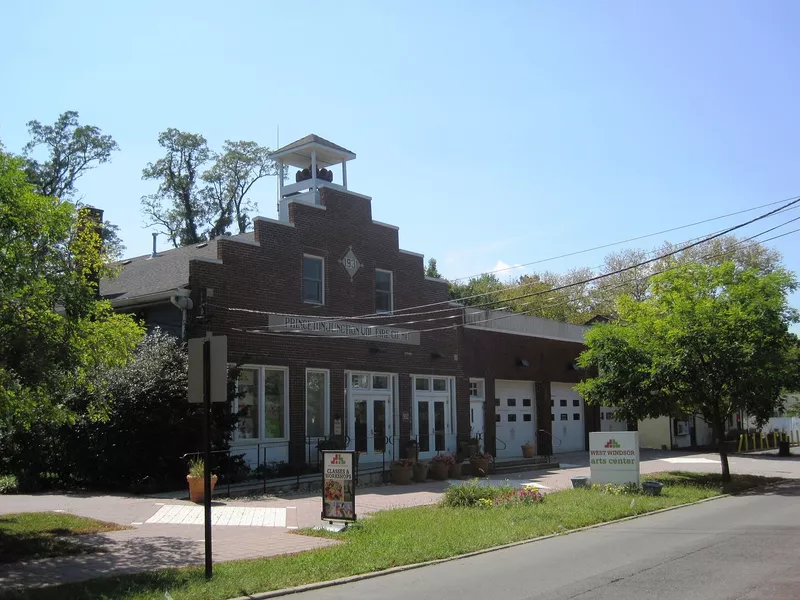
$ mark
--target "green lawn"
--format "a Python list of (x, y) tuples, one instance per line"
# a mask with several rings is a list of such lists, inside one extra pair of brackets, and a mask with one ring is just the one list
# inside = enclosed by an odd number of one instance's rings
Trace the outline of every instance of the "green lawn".
[(25, 560), (92, 552), (96, 549), (82, 542), (74, 536), (125, 529), (119, 525), (76, 516), (66, 513), (40, 512), (38, 513), (21, 513), (0, 515), (0, 563), (7, 563)]
[[(661, 497), (616, 495), (594, 490), (568, 490), (549, 494), (543, 503), (534, 506), (490, 509), (470, 508), (451, 509), (433, 506), (383, 511), (363, 521), (338, 537), (343, 544), (296, 555), (217, 564), (212, 582), (204, 582), (202, 568), (174, 569), (151, 573), (103, 579), (13, 594), (7, 597), (33, 600), (80, 599), (96, 598), (134, 600), (164, 598), (167, 590), (174, 599), (217, 600), (386, 569), (391, 567), (442, 558), (630, 516), (716, 496), (722, 494), (719, 476), (687, 473), (658, 474), (658, 479), (666, 484)], [(774, 480), (748, 476), (736, 477), (736, 486), (739, 491)]]

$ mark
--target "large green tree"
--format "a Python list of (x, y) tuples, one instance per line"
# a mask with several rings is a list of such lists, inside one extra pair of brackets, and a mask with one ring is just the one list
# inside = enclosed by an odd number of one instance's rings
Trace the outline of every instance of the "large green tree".
[(205, 239), (202, 228), (207, 218), (207, 206), (203, 199), (200, 184), (203, 166), (212, 157), (206, 139), (201, 135), (170, 128), (159, 134), (158, 142), (165, 152), (164, 156), (153, 163), (149, 163), (143, 170), (141, 179), (158, 181), (158, 188), (155, 194), (142, 197), (142, 210), (147, 220), (146, 226), (158, 226), (175, 247), (199, 243)]
[(726, 419), (741, 410), (763, 423), (780, 404), (783, 390), (796, 384), (798, 368), (797, 338), (789, 332), (789, 325), (798, 320), (798, 314), (788, 306), (787, 294), (797, 286), (793, 275), (778, 267), (767, 273), (741, 267), (730, 261), (716, 266), (697, 263), (684, 264), (651, 279), (649, 288), (641, 301), (625, 294), (617, 300), (617, 321), (594, 326), (586, 335), (587, 350), (579, 358), (580, 367), (599, 373), (576, 387), (589, 404), (615, 406), (618, 417), (628, 421), (681, 414), (698, 415), (711, 424), (721, 457), (723, 480), (731, 479), (723, 437)]
[(260, 179), (277, 173), (275, 163), (269, 158), (270, 150), (251, 141), (233, 141), (227, 140), (223, 146), (222, 152), (214, 155), (214, 164), (201, 176), (206, 185), (203, 193), (207, 206), (206, 211), (210, 220), (208, 234), (211, 239), (226, 234), (234, 224), (239, 233), (245, 233), (252, 223), (250, 214), (257, 209), (257, 204), (248, 198), (251, 189)]
[(87, 209), (78, 210), (70, 201), (39, 194), (27, 180), (24, 161), (0, 151), (0, 428), (29, 425), (37, 420), (69, 416), (63, 411), (63, 395), (75, 385), (94, 386), (98, 370), (125, 363), (142, 334), (141, 327), (128, 316), (115, 314), (108, 303), (97, 298), (97, 282), (109, 260), (101, 238), (102, 229)]
[[(76, 183), (86, 172), (110, 161), (112, 153), (119, 150), (117, 143), (97, 126), (81, 124), (77, 111), (66, 111), (60, 115), (53, 125), (44, 125), (35, 119), (27, 123), (30, 139), (23, 149), (23, 156), (27, 178), (38, 194), (74, 201), (77, 206), (83, 205), (76, 198), (78, 191)], [(119, 236), (119, 226), (105, 220), (101, 235), (111, 257), (119, 258), (125, 248)]]

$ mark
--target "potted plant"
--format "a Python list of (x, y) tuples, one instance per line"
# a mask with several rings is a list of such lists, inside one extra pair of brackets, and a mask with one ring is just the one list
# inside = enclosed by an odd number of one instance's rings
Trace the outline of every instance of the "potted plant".
[(427, 462), (416, 462), (413, 466), (413, 480), (417, 482), (425, 482), (427, 478), (429, 466)]
[[(190, 500), (194, 502), (204, 502), (204, 461), (200, 459), (189, 461), (189, 472), (186, 478), (189, 486), (189, 492)], [(212, 494), (215, 485), (217, 481), (217, 475), (211, 474), (211, 490)]]
[(449, 477), (454, 479), (458, 479), (462, 477), (462, 466), (463, 460), (459, 457), (454, 457), (453, 463), (449, 465)]
[(483, 476), (484, 477), (489, 475), (489, 463), (491, 459), (491, 455), (485, 452), (474, 452), (470, 458), (470, 462), (473, 476), (479, 477)]
[(455, 456), (440, 454), (431, 459), (430, 464), (430, 469), (433, 479), (438, 480), (444, 480), (448, 478), (451, 465), (455, 464)]
[(413, 472), (412, 468), (414, 463), (413, 459), (405, 458), (393, 462), (391, 466), (391, 481), (393, 484), (404, 485), (410, 484)]
[(523, 458), (534, 458), (535, 451), (535, 447), (532, 442), (528, 441), (521, 446)]

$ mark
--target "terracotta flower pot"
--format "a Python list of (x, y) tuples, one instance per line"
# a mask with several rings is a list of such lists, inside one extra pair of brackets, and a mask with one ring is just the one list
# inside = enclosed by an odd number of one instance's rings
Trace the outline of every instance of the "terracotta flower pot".
[(472, 471), (472, 475), (476, 477), (485, 477), (489, 475), (489, 458), (473, 458), (470, 460)]
[[(190, 500), (194, 502), (204, 502), (204, 477), (193, 477), (187, 475), (187, 481), (189, 485), (189, 492)], [(211, 491), (213, 497), (213, 492), (217, 479), (217, 475), (211, 474)]]
[(413, 468), (413, 477), (414, 481), (419, 482), (425, 482), (427, 478), (428, 472), (428, 463), (416, 463)]
[(399, 485), (407, 485), (411, 483), (411, 479), (413, 474), (413, 470), (410, 466), (406, 467), (401, 465), (392, 465), (391, 470), (391, 483)]
[(531, 444), (521, 445), (522, 453), (524, 458), (534, 458), (535, 447)]
[(446, 463), (442, 462), (433, 462), (429, 464), (432, 478), (436, 480), (444, 480), (448, 478), (450, 465)]
[(449, 466), (449, 476), (452, 478), (462, 478), (462, 462), (457, 462)]

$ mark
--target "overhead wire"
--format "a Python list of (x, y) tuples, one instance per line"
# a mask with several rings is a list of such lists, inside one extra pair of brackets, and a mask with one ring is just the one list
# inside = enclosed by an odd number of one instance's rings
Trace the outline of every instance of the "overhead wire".
[[(706, 237), (697, 242), (687, 245), (645, 261), (607, 273), (599, 275), (576, 282), (511, 298), (507, 298), (503, 300), (505, 302), (539, 296), (582, 285), (635, 269), (672, 256), (696, 246), (721, 236), (728, 232), (735, 230), (774, 214), (779, 211), (773, 211), (751, 220)], [(796, 217), (736, 243), (736, 246), (746, 243), (754, 239), (800, 219), (800, 217)], [(430, 319), (384, 324), (380, 326), (389, 327), (401, 325), (408, 325), (460, 317), (462, 313), (448, 317), (439, 317)], [(233, 330), (246, 331), (254, 333), (297, 336), (302, 335), (291, 331), (282, 331), (264, 332), (261, 328), (249, 329), (233, 328)], [(446, 329), (459, 326), (458, 323), (434, 328), (413, 330), (419, 333)], [(532, 311), (522, 311), (520, 312), (511, 312), (504, 316), (486, 320), (485, 322), (507, 318), (517, 315), (523, 315)], [(658, 274), (677, 268), (677, 265), (667, 269), (642, 276), (646, 279)], [(789, 235), (799, 230), (793, 230), (786, 233), (763, 240), (761, 243)], [(453, 308), (459, 311), (470, 308), (477, 309), (479, 307), (466, 305)], [(715, 255), (724, 256), (730, 254), (731, 248)], [(556, 306), (552, 305), (540, 306), (531, 310), (539, 310)], [(620, 287), (631, 283), (631, 279), (619, 284)], [(570, 304), (573, 300), (565, 300), (563, 304)], [(349, 336), (339, 336), (333, 335), (328, 337), (337, 337), (346, 338)], [(790, 204), (800, 202), (799, 198)], [(471, 324), (466, 322), (460, 326)], [(523, 303), (521, 306), (533, 303)]]
[[(433, 311), (408, 312), (416, 309), (451, 304), (488, 296), (509, 290), (527, 288), (542, 282), (536, 281), (531, 281), (503, 287), (499, 289), (464, 297), (398, 309), (388, 313), (372, 313), (353, 316), (349, 315), (327, 316), (317, 320), (318, 323), (331, 323), (337, 321), (350, 321), (379, 319), (383, 320), (395, 317), (406, 317), (461, 310), (461, 306), (453, 306)], [(714, 239), (768, 217), (799, 208), (800, 195), (781, 207), (743, 223), (717, 231), (707, 235), (690, 239), (695, 241), (668, 253), (637, 264), (567, 285), (569, 287), (590, 283), (600, 278), (613, 275), (645, 265)], [(251, 309), (214, 305), (215, 307), (230, 311), (257, 314), (284, 314), (288, 316), (293, 316), (309, 318), (309, 315), (279, 313), (275, 311), (262, 311)], [(487, 305), (527, 298), (528, 294), (515, 297), (488, 302)], [(534, 293), (538, 294), (559, 291), (564, 285), (544, 291)], [(285, 328), (284, 324), (267, 327)], [(773, 206), (775, 202), (761, 206)]]

